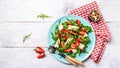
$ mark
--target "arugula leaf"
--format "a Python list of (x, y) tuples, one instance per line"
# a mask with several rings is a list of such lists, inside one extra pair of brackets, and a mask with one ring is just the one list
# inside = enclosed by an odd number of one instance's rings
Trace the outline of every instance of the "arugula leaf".
[(74, 38), (74, 35), (70, 34), (67, 35), (71, 38)]
[(60, 47), (59, 47), (55, 49), (57, 50), (57, 51), (61, 53), (64, 53), (64, 49)]
[(71, 20), (67, 18), (66, 19), (71, 22)]
[(68, 27), (69, 26), (65, 23), (67, 22), (63, 22), (62, 24), (64, 29), (67, 29)]
[(59, 23), (55, 28), (55, 35), (57, 35), (57, 34), (59, 31), (60, 20)]
[(61, 37), (61, 43), (63, 41), (64, 43), (65, 39), (66, 38)]
[(92, 30), (90, 26), (84, 26), (84, 27), (88, 32), (92, 32)]
[(72, 40), (68, 42), (65, 46), (66, 49), (70, 47), (73, 43), (75, 40), (73, 38)]
[(71, 19), (71, 23), (74, 25), (77, 25), (75, 20)]
[(66, 53), (68, 52), (64, 53), (69, 56), (71, 56), (72, 52)]
[(86, 48), (83, 52), (86, 53), (90, 53), (88, 52), (87, 52)]
[(51, 32), (52, 38), (55, 42), (58, 40), (58, 37), (52, 33)]
[(87, 45), (90, 41), (90, 39), (87, 35), (86, 37), (82, 36), (81, 35), (82, 42), (81, 43), (85, 45)]
[(41, 14), (36, 17), (38, 18), (45, 19), (46, 18), (50, 18), (52, 17), (45, 14)]
[(23, 36), (23, 43), (27, 40), (25, 39), (29, 39), (32, 33), (28, 34)]
[(77, 48), (77, 52), (79, 55), (80, 57), (80, 52), (81, 54), (80, 49), (81, 48)]
[(72, 53), (71, 56), (73, 58), (75, 58), (77, 54), (77, 51), (76, 53)]
[(76, 20), (71, 19), (71, 20), (67, 18), (66, 18), (68, 21), (72, 23), (72, 25), (77, 25), (75, 21)]

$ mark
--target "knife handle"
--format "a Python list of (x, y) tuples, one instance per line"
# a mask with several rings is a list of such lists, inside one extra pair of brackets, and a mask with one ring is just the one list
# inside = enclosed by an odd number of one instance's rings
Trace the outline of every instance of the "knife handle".
[(73, 62), (74, 62), (82, 66), (84, 66), (84, 64), (80, 61), (73, 58), (69, 56), (66, 56), (66, 58), (67, 58)]
[(65, 58), (66, 60), (72, 64), (72, 65), (77, 66), (77, 64), (69, 59), (70, 58)]

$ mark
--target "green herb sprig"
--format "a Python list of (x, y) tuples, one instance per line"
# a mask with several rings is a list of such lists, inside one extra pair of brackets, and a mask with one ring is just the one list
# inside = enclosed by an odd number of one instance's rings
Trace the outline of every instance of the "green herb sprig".
[(52, 17), (45, 14), (41, 14), (36, 17), (38, 18), (44, 19), (47, 18), (52, 18)]
[(32, 33), (30, 33), (28, 34), (23, 36), (23, 43), (28, 39), (29, 39)]

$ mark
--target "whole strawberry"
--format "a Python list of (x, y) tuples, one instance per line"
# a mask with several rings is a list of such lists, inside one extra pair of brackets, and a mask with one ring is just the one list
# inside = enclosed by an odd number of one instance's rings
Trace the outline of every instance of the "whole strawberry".
[(44, 50), (40, 47), (36, 47), (34, 50), (38, 53), (44, 53)]
[(40, 54), (36, 57), (39, 58), (43, 58), (45, 55), (44, 51), (41, 47), (37, 47), (34, 49), (36, 53), (38, 53)]

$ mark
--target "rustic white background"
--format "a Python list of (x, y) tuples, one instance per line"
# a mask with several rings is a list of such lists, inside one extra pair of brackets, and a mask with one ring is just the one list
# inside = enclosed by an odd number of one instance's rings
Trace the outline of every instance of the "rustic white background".
[[(97, 0), (97, 1), (107, 23), (110, 28), (112, 36), (112, 41), (107, 44), (107, 48), (100, 63), (98, 64), (94, 63), (91, 59), (89, 59), (83, 63), (85, 63), (85, 66), (83, 67), (80, 66), (76, 67), (69, 65), (64, 64), (56, 60), (47, 50), (47, 38), (48, 32), (50, 27), (56, 19), (67, 14), (69, 11), (70, 10), (81, 6), (91, 2), (95, 0), (0, 0), (0, 68), (57, 68), (55, 67), (60, 68), (120, 68), (120, 42), (119, 44), (120, 38), (120, 0)], [(38, 59), (35, 57), (39, 54), (36, 54), (33, 50), (36, 46), (40, 46), (44, 48), (42, 49), (45, 49), (46, 57), (42, 59)], [(48, 15), (52, 16), (52, 18), (43, 20), (37, 18), (37, 14), (38, 15), (42, 13), (44, 13)], [(22, 42), (23, 36), (24, 35), (32, 32), (30, 39), (29, 39), (24, 43)]]

